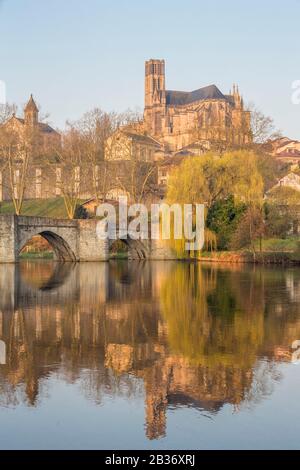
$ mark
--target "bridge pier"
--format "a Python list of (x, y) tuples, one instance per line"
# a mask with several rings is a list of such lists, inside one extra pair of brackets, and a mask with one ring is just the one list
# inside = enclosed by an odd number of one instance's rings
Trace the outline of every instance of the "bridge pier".
[(17, 216), (13, 215), (5, 215), (0, 217), (0, 263), (12, 263), (16, 262), (18, 257), (17, 246)]
[(109, 261), (109, 244), (108, 240), (102, 240), (97, 237), (97, 233), (96, 229), (98, 220), (92, 219), (85, 220), (78, 220), (78, 235), (79, 239), (78, 256), (78, 261)]

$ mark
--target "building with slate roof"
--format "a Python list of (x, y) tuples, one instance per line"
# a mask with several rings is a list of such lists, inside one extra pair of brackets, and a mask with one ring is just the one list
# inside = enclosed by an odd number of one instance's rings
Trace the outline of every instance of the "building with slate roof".
[(207, 140), (211, 142), (217, 141), (225, 144), (242, 145), (249, 143), (252, 139), (250, 119), (250, 112), (246, 111), (238, 87), (235, 85), (228, 95), (223, 94), (216, 85), (206, 86), (190, 92), (169, 90), (166, 89), (165, 70), (165, 60), (150, 60), (145, 63), (145, 94), (144, 127), (145, 132), (153, 137), (161, 143), (166, 151), (176, 152), (196, 141)]
[(107, 139), (105, 147), (105, 160), (119, 160), (124, 161), (133, 159), (142, 162), (152, 162), (158, 159), (161, 153), (161, 144), (149, 135), (137, 133), (133, 130), (129, 130), (128, 125), (127, 127), (121, 128), (116, 131)]
[(39, 111), (32, 94), (29, 100), (24, 109), (24, 117), (22, 118), (18, 117), (14, 114), (5, 124), (6, 127), (14, 129), (14, 131), (21, 135), (25, 135), (28, 129), (32, 129), (37, 131), (41, 140), (42, 146), (47, 147), (52, 139), (53, 140), (60, 141), (61, 138), (59, 133), (55, 130), (47, 123), (39, 122)]

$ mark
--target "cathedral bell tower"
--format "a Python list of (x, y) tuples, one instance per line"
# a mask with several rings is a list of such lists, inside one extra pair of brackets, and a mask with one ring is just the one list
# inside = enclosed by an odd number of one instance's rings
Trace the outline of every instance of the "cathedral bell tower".
[(37, 125), (38, 123), (38, 117), (39, 111), (35, 102), (33, 98), (33, 95), (31, 95), (29, 100), (24, 110), (25, 124), (32, 127)]
[(147, 132), (155, 136), (160, 134), (162, 125), (162, 118), (164, 114), (166, 103), (165, 76), (165, 60), (151, 60), (145, 62), (145, 111), (144, 113)]

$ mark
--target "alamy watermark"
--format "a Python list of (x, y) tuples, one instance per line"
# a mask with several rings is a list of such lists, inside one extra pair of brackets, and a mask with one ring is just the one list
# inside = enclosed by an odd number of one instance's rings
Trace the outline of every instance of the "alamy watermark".
[(296, 365), (299, 365), (300, 363), (300, 340), (295, 340), (292, 345), (293, 352), (291, 362)]
[(97, 216), (102, 219), (97, 223), (97, 235), (99, 239), (104, 240), (125, 240), (129, 238), (133, 240), (185, 240), (185, 251), (199, 251), (203, 248), (205, 239), (204, 232), (204, 204), (176, 204), (170, 205), (166, 203), (152, 204), (150, 210), (143, 204), (133, 204), (128, 206), (128, 201), (127, 197), (119, 197), (118, 206), (118, 211), (115, 205), (108, 203), (100, 204), (97, 209)]
[(0, 106), (6, 104), (6, 85), (4, 81), (0, 80)]
[(293, 90), (291, 98), (292, 104), (296, 105), (300, 105), (300, 80), (295, 80), (292, 84), (292, 90)]
[(5, 365), (6, 363), (6, 345), (4, 341), (0, 340), (0, 365)]

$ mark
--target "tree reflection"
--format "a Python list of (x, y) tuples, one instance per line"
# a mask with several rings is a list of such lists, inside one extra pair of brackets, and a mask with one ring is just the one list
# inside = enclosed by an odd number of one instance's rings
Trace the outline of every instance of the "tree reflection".
[(236, 411), (243, 404), (254, 404), (272, 392), (273, 386), (279, 378), (275, 363), (291, 360), (291, 343), (300, 337), (300, 273), (297, 269), (281, 270), (247, 267), (233, 267), (179, 263), (115, 263), (107, 264), (103, 263), (60, 266), (54, 263), (25, 263), (18, 267), (0, 266), (0, 289), (3, 294), (0, 303), (0, 339), (6, 346), (6, 363), (0, 366), (0, 404), (14, 407), (20, 402), (34, 407), (47, 398), (41, 386), (46, 379), (54, 374), (67, 383), (79, 385), (84, 395), (99, 405), (106, 395), (122, 395), (132, 400), (145, 392), (146, 422), (146, 433), (149, 439), (158, 439), (166, 434), (166, 415), (168, 407), (191, 406), (204, 413), (217, 414), (224, 404), (231, 404)]

